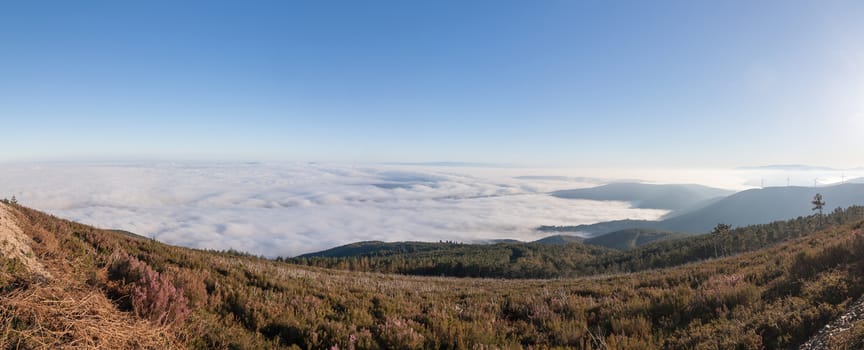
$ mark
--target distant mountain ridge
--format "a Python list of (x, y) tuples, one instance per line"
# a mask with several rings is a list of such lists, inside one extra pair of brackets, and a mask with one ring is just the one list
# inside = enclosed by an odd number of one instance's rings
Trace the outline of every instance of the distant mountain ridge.
[(848, 180), (846, 180), (846, 184), (847, 183), (864, 184), (864, 177), (858, 177), (860, 178), (855, 178)]
[[(810, 202), (816, 193), (821, 193), (827, 203), (825, 209), (826, 213), (838, 207), (847, 207), (855, 205), (864, 205), (864, 184), (845, 183), (845, 184), (814, 188), (810, 187), (774, 187), (746, 190), (722, 198), (713, 197), (700, 201), (688, 200), (693, 206), (672, 212), (663, 219), (658, 221), (640, 220), (621, 220), (574, 226), (541, 226), (536, 230), (556, 234), (531, 242), (522, 242), (509, 239), (490, 240), (468, 244), (449, 242), (385, 242), (373, 241), (353, 243), (318, 252), (301, 255), (296, 258), (313, 258), (370, 257), (393, 256), (409, 254), (452, 254), (456, 251), (470, 252), (480, 248), (475, 246), (504, 244), (511, 247), (529, 246), (533, 244), (548, 245), (566, 245), (575, 243), (619, 250), (633, 249), (649, 243), (686, 237), (690, 234), (700, 234), (709, 232), (720, 222), (736, 227), (774, 222), (813, 214)], [(691, 185), (652, 185), (636, 184), (633, 188), (650, 188), (655, 191), (659, 186), (666, 187), (654, 192), (663, 195), (669, 191), (678, 191)], [(620, 190), (635, 184), (599, 186), (605, 189)], [(700, 199), (717, 193), (710, 190), (702, 192)], [(645, 195), (644, 190), (636, 195)]]
[(606, 201), (624, 201), (633, 203), (633, 207), (642, 208), (677, 210), (686, 209), (704, 201), (733, 194), (733, 191), (692, 184), (649, 184), (629, 182), (619, 182), (590, 188), (555, 191), (549, 194), (558, 198)]
[(661, 222), (660, 228), (670, 230), (682, 232), (703, 233), (709, 232), (717, 223), (724, 223), (737, 227), (758, 224), (810, 215), (814, 213), (810, 202), (818, 192), (822, 195), (826, 202), (825, 211), (829, 212), (835, 209), (864, 204), (864, 184), (843, 184), (824, 187), (772, 187), (742, 191), (696, 211), (671, 218)]
[[(428, 243), (437, 249), (427, 251), (389, 254), (405, 243), (380, 243), (382, 253), (370, 252), (364, 254), (326, 257), (320, 256), (290, 258), (285, 260), (297, 264), (344, 269), (416, 275), (440, 276), (511, 278), (553, 278), (598, 273), (605, 271), (631, 272), (672, 266), (749, 251), (813, 233), (835, 224), (856, 223), (864, 229), (864, 207), (855, 206), (842, 210), (833, 211), (821, 218), (813, 215), (726, 230), (711, 234), (688, 235), (654, 230), (628, 229), (580, 241), (579, 237), (561, 235), (548, 237), (534, 242), (486, 244)], [(600, 244), (612, 245), (619, 249), (606, 248)]]
[(597, 246), (619, 250), (625, 250), (635, 248), (650, 243), (672, 239), (688, 237), (689, 234), (670, 232), (653, 229), (637, 228), (621, 230), (590, 238), (586, 238), (579, 236), (562, 234), (550, 236), (531, 242), (534, 243), (556, 245), (579, 243)]
[(717, 223), (723, 223), (738, 227), (789, 219), (814, 214), (810, 202), (816, 193), (820, 193), (826, 202), (825, 211), (829, 212), (839, 207), (843, 208), (855, 205), (864, 205), (864, 184), (848, 183), (823, 187), (772, 187), (742, 191), (694, 210), (683, 211), (680, 215), (673, 215), (666, 219), (658, 221), (618, 220), (587, 225), (567, 226), (542, 226), (537, 230), (563, 232), (579, 232), (589, 237), (630, 228), (655, 229), (678, 232), (697, 233), (708, 233)]
[(777, 170), (800, 171), (830, 171), (839, 170), (834, 168), (825, 166), (817, 166), (802, 164), (771, 164), (773, 165), (751, 166), (747, 166), (739, 167), (736, 169), (745, 170)]
[(457, 243), (447, 242), (394, 242), (372, 241), (362, 241), (348, 244), (317, 252), (310, 253), (297, 256), (299, 258), (326, 257), (367, 256), (385, 256), (397, 254), (406, 254), (431, 251), (443, 249), (452, 245), (457, 245)]

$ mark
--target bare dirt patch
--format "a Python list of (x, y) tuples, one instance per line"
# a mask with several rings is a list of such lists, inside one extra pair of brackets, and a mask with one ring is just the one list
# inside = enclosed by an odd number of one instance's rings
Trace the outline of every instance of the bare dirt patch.
[(8, 259), (16, 259), (23, 263), (32, 274), (49, 280), (53, 277), (37, 259), (31, 247), (32, 239), (24, 233), (18, 225), (6, 204), (0, 203), (0, 255)]

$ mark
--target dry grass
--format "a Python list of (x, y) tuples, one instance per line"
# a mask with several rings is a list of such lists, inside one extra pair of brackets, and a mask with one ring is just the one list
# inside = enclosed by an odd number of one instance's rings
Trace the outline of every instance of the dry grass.
[(0, 299), (0, 348), (11, 349), (120, 349), (164, 349), (177, 347), (166, 327), (157, 327), (148, 322), (137, 319), (126, 313), (118, 311), (114, 304), (99, 291), (83, 287), (71, 289), (56, 282), (45, 285), (35, 285), (28, 288), (9, 292)]
[[(22, 230), (22, 216), (14, 214), (6, 204), (0, 204), (0, 261), (2, 266), (23, 266), (11, 272), (0, 270), (0, 274), (18, 282), (8, 285), (0, 284), (0, 349), (170, 349), (182, 347), (176, 340), (175, 334), (166, 326), (158, 326), (121, 310), (100, 290), (84, 283), (78, 278), (74, 278), (74, 270), (59, 252), (57, 243), (46, 239), (54, 239), (53, 235), (44, 235), (39, 241), (43, 244), (34, 244), (34, 240)], [(52, 243), (52, 249), (45, 250), (45, 243)], [(35, 253), (33, 247), (39, 248)]]
[[(857, 238), (863, 226), (860, 208), (826, 217), (839, 223), (822, 231), (808, 218), (752, 229), (708, 243), (738, 248), (744, 238), (756, 244), (738, 249), (735, 256), (698, 261), (676, 258), (687, 253), (699, 258), (704, 239), (691, 240), (692, 245), (666, 247), (650, 259), (672, 258), (689, 264), (635, 273), (551, 280), (456, 279), (342, 271), (300, 266), (233, 254), (195, 251), (88, 227), (21, 207), (13, 207), (17, 224), (29, 238), (35, 257), (56, 279), (36, 284), (30, 270), (16, 259), (4, 265), (4, 256), (0, 257), (0, 314), (0, 349), (29, 348), (200, 348), (204, 349), (331, 348), (379, 349), (384, 348), (595, 348), (630, 349), (793, 348), (844, 311), (848, 301), (860, 297), (864, 287), (864, 236)], [(163, 327), (118, 310), (116, 303), (124, 309), (136, 309), (129, 292), (140, 286), (140, 276), (113, 273), (113, 255), (119, 250), (157, 272), (173, 277), (172, 282), (198, 309), (183, 322)], [(864, 331), (833, 342), (834, 348), (861, 348)], [(755, 229), (770, 229), (788, 240), (766, 244), (765, 235)], [(632, 264), (640, 269), (660, 265)], [(604, 272), (625, 270), (615, 265)]]

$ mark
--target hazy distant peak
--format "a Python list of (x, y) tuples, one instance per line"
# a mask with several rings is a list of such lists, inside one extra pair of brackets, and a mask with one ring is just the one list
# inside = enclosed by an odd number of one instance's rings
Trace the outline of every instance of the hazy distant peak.
[(732, 191), (695, 184), (650, 184), (631, 182), (617, 182), (601, 186), (589, 188), (557, 191), (551, 193), (551, 195), (559, 198), (631, 202), (635, 207), (644, 208), (676, 210), (685, 209), (712, 198), (728, 196)]
[(444, 167), (465, 167), (488, 168), (504, 168), (517, 167), (519, 166), (508, 164), (487, 163), (477, 162), (464, 162), (442, 161), (437, 162), (400, 162), (382, 163), (388, 165), (415, 166)]
[(840, 170), (834, 168), (823, 166), (815, 166), (800, 164), (777, 164), (775, 165), (751, 166), (738, 167), (737, 169), (742, 170), (775, 170), (798, 171), (831, 171)]

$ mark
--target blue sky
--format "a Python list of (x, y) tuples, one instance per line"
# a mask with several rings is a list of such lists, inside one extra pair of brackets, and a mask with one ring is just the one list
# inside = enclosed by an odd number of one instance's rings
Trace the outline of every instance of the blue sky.
[(864, 1), (843, 1), (203, 1), (20, 1), (0, 4), (0, 128), (6, 147), (0, 148), (0, 161), (99, 159), (156, 159), (295, 160), (382, 162), (460, 161), (555, 166), (614, 167), (715, 167), (783, 163), (805, 163), (843, 167), (864, 166), (864, 11)]

